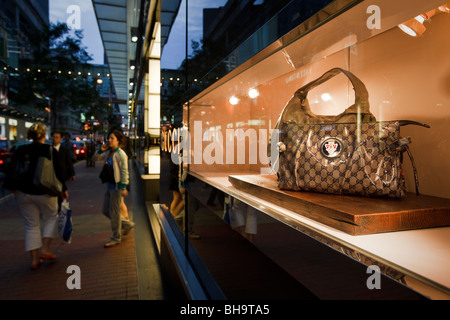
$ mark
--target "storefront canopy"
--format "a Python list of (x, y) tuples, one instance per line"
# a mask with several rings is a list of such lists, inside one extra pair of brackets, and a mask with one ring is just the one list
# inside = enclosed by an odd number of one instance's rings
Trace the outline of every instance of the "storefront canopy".
[[(162, 1), (160, 5), (160, 12), (157, 13), (158, 3), (153, 0), (92, 0), (106, 56), (106, 62), (110, 69), (112, 81), (122, 114), (126, 114), (128, 110), (127, 102), (131, 88), (129, 79), (133, 79), (135, 71), (130, 68), (132, 63), (136, 58), (136, 53), (137, 43), (132, 41), (132, 30), (138, 27), (141, 19), (149, 22), (158, 14), (160, 15), (161, 25), (161, 49), (167, 41), (172, 25), (177, 14), (181, 0)], [(153, 30), (149, 30), (145, 26), (144, 30), (148, 30), (145, 35), (140, 36), (147, 36), (153, 34)], [(140, 90), (142, 96), (145, 90)]]

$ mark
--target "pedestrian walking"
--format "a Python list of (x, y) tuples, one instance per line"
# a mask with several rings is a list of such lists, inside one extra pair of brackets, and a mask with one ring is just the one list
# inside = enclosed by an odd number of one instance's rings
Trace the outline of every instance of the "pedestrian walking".
[(96, 149), (96, 145), (94, 140), (92, 139), (90, 139), (87, 144), (86, 161), (86, 166), (89, 167), (95, 167), (95, 161), (93, 161), (93, 157), (95, 153)]
[[(25, 221), (25, 250), (30, 252), (32, 260), (31, 269), (37, 269), (43, 261), (42, 259), (56, 260), (56, 256), (51, 251), (52, 238), (57, 237), (58, 224), (57, 213), (58, 207), (57, 196), (50, 195), (34, 184), (33, 181), (39, 157), (46, 157), (52, 160), (51, 145), (45, 144), (46, 136), (46, 126), (40, 123), (31, 126), (27, 133), (27, 138), (33, 140), (32, 144), (23, 145), (16, 150), (13, 156), (10, 169), (5, 182), (5, 187), (13, 191), (17, 200), (20, 211)], [(60, 181), (63, 187), (62, 198), (64, 199), (68, 197), (67, 188), (64, 181)], [(53, 163), (57, 178), (64, 175), (60, 168)], [(15, 168), (22, 167), (20, 177), (17, 176)], [(42, 232), (41, 229), (41, 219), (42, 221)]]
[[(169, 181), (169, 190), (172, 190), (173, 198), (170, 207), (170, 212), (174, 218), (176, 218), (184, 213), (185, 200), (184, 198), (185, 190), (181, 178), (180, 174), (181, 166), (180, 162), (176, 163), (171, 159), (170, 152), (169, 155), (170, 172)], [(174, 143), (177, 145), (177, 142)]]
[(75, 148), (73, 142), (71, 141), (71, 137), (69, 133), (65, 133), (64, 138), (64, 139), (61, 143), (64, 147), (68, 148), (71, 156), (72, 161), (74, 162), (76, 161)]
[[(131, 147), (130, 139), (128, 137), (124, 136), (124, 142), (120, 144), (120, 148), (125, 151), (126, 154), (128, 158), (129, 159), (133, 157), (133, 153)], [(134, 223), (131, 219), (128, 213), (128, 209), (125, 203), (124, 198), (122, 198), (121, 209), (121, 218), (127, 220), (134, 228)], [(131, 230), (130, 228), (127, 228), (121, 232), (123, 233), (121, 234), (125, 235)], [(128, 184), (127, 188), (128, 194), (130, 191), (129, 185)]]
[(122, 233), (126, 234), (134, 227), (134, 223), (121, 217), (121, 206), (123, 198), (129, 194), (127, 189), (129, 182), (128, 159), (127, 154), (119, 147), (124, 141), (124, 136), (122, 132), (118, 130), (113, 130), (108, 136), (108, 143), (102, 145), (100, 149), (96, 152), (95, 159), (101, 159), (105, 160), (101, 175), (102, 181), (107, 184), (104, 197), (102, 210), (103, 214), (111, 220), (112, 236), (108, 242), (103, 245), (107, 248), (120, 244)]
[[(75, 172), (74, 168), (71, 154), (69, 149), (61, 144), (62, 139), (62, 135), (60, 131), (56, 131), (52, 133), (53, 145), (53, 159), (55, 168), (55, 172), (59, 180), (65, 182), (70, 179), (75, 181)], [(60, 209), (62, 201), (62, 197), (60, 195), (58, 198), (58, 212)], [(57, 175), (60, 174), (60, 176)]]

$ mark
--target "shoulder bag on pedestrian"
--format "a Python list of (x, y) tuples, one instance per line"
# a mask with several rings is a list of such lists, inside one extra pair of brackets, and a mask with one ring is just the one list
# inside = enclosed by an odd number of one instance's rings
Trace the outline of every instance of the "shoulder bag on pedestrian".
[(43, 190), (48, 194), (52, 196), (57, 196), (61, 194), (63, 189), (62, 184), (58, 179), (55, 173), (52, 158), (52, 146), (50, 146), (50, 159), (44, 156), (39, 157), (34, 175), (33, 183), (37, 186)]
[(101, 179), (102, 183), (115, 183), (113, 168), (108, 162), (105, 162), (101, 172), (100, 173), (99, 178)]

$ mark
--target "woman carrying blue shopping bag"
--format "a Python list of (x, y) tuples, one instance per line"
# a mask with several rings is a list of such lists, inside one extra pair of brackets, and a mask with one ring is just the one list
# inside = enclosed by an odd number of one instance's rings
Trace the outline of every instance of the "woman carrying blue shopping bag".
[[(58, 257), (52, 252), (51, 246), (53, 238), (57, 237), (58, 225), (58, 199), (56, 195), (50, 193), (46, 190), (35, 184), (35, 178), (36, 172), (39, 172), (38, 167), (39, 158), (44, 157), (50, 160), (52, 159), (52, 149), (50, 145), (45, 144), (46, 139), (47, 127), (41, 123), (35, 123), (27, 130), (27, 138), (33, 140), (33, 142), (19, 147), (15, 152), (5, 182), (5, 188), (11, 190), (14, 194), (19, 206), (19, 209), (25, 221), (25, 250), (29, 252), (32, 260), (31, 269), (35, 270), (42, 264), (43, 259), (50, 260), (54, 260)], [(67, 187), (64, 181), (60, 180), (62, 186), (61, 199), (68, 199), (68, 194)], [(54, 160), (53, 165), (57, 180), (64, 175), (60, 167), (54, 165)], [(16, 170), (21, 167), (20, 174)]]

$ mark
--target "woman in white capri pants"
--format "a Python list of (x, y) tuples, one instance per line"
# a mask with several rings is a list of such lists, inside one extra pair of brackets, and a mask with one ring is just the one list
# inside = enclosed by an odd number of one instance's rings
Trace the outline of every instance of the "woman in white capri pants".
[[(25, 249), (30, 252), (32, 260), (31, 269), (37, 269), (40, 265), (43, 259), (53, 260), (57, 258), (51, 251), (51, 243), (53, 238), (57, 236), (58, 220), (57, 221), (58, 205), (57, 196), (51, 196), (32, 183), (37, 163), (39, 157), (44, 156), (51, 160), (52, 146), (45, 144), (46, 136), (46, 126), (39, 123), (30, 127), (27, 133), (27, 138), (33, 140), (32, 144), (27, 144), (20, 147), (15, 151), (11, 164), (11, 168), (5, 182), (5, 187), (13, 191), (18, 202), (20, 211), (24, 218), (25, 222)], [(23, 163), (28, 163), (27, 169), (19, 178), (12, 175), (18, 162)], [(62, 198), (67, 200), (68, 196), (67, 188), (63, 180), (61, 182), (63, 186)], [(57, 176), (63, 176), (62, 172), (55, 172)]]

